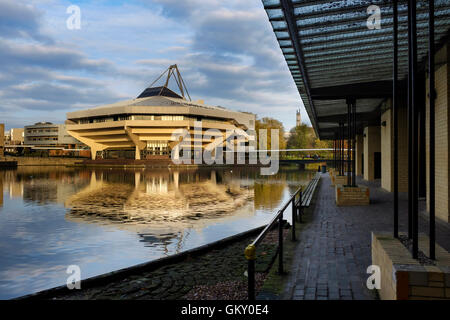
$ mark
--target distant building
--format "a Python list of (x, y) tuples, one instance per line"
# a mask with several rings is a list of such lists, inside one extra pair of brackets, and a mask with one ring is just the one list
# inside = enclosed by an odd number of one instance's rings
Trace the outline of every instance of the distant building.
[(301, 115), (300, 110), (297, 110), (296, 115), (296, 126), (301, 126), (302, 122), (301, 121)]
[(22, 145), (24, 142), (24, 128), (13, 128), (8, 131), (5, 132), (5, 144), (14, 145)]
[(67, 133), (66, 126), (65, 124), (54, 124), (50, 122), (38, 122), (33, 125), (25, 126), (24, 129), (24, 145), (33, 145), (37, 147), (53, 147), (76, 148), (82, 146), (82, 143)]

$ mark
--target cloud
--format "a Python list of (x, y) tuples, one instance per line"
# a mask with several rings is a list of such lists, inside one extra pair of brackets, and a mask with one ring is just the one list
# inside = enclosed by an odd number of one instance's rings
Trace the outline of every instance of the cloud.
[(0, 91), (0, 97), (8, 99), (13, 99), (18, 98), (22, 101), (32, 101), (33, 103), (29, 103), (22, 104), (22, 107), (27, 108), (27, 105), (33, 105), (41, 109), (47, 109), (55, 104), (62, 106), (69, 102), (68, 106), (72, 105), (75, 100), (78, 104), (88, 103), (101, 104), (113, 98), (117, 98), (117, 96), (110, 91), (104, 88), (96, 86), (88, 86), (82, 85), (77, 87), (73, 85), (56, 83), (39, 82), (37, 83), (27, 83), (8, 87), (8, 89), (4, 91)]
[(3, 65), (8, 66), (18, 65), (21, 66), (36, 66), (43, 67), (55, 70), (55, 69), (78, 70), (96, 72), (104, 72), (112, 68), (112, 64), (104, 60), (97, 60), (87, 59), (83, 54), (71, 49), (52, 45), (32, 44), (26, 44), (2, 40), (0, 38), (0, 59)]
[(22, 3), (16, 0), (2, 0), (0, 3), (0, 34), (2, 37), (13, 38), (26, 38), (33, 39), (38, 41), (51, 42), (52, 40), (41, 32), (40, 25), (41, 13), (31, 6)]
[[(74, 45), (67, 45), (58, 39), (54, 39), (43, 32), (44, 18), (43, 12), (35, 6), (17, 1), (4, 0), (0, 2), (0, 63), (0, 115), (7, 128), (22, 126), (26, 123), (49, 120), (63, 123), (67, 111), (75, 108), (92, 106), (115, 101), (124, 97), (121, 93), (110, 89), (107, 81), (100, 81), (107, 74), (114, 74), (118, 72), (113, 64), (106, 59), (93, 59)], [(39, 110), (39, 115), (33, 114)]]
[(210, 8), (219, 7), (224, 4), (217, 0), (210, 0), (206, 1), (202, 0), (185, 0), (181, 1), (177, 0), (154, 0), (153, 2), (157, 3), (162, 5), (163, 14), (176, 19), (187, 19), (191, 17), (195, 13), (200, 12), (204, 12), (209, 11)]
[[(293, 115), (298, 108), (302, 107), (302, 102), (290, 74), (267, 17), (259, 1), (209, 1), (191, 0), (185, 1), (179, 6), (179, 1), (171, 0), (156, 0), (163, 7), (162, 13), (173, 19), (179, 19), (191, 28), (191, 42), (188, 46), (189, 54), (180, 55), (177, 60), (192, 95), (199, 95), (208, 99), (210, 103), (228, 103), (223, 107), (250, 111), (256, 113), (259, 117), (270, 116), (275, 117), (284, 122), (288, 128), (296, 124)], [(140, 61), (152, 67), (157, 65), (158, 60)], [(308, 119), (305, 110), (302, 109), (303, 119)]]

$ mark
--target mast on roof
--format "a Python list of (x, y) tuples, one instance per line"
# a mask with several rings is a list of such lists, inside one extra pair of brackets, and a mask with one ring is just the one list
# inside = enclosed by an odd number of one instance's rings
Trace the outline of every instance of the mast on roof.
[(168, 88), (168, 86), (171, 76), (175, 79), (177, 85), (183, 99), (186, 99), (185, 93), (186, 93), (188, 98), (189, 98), (189, 101), (192, 101), (188, 91), (185, 83), (178, 68), (177, 64), (176, 64), (169, 66), (153, 83), (148, 87), (150, 88), (159, 80), (166, 74), (167, 74), (166, 80), (164, 86), (161, 87), (161, 89), (160, 93), (165, 89), (163, 88)]

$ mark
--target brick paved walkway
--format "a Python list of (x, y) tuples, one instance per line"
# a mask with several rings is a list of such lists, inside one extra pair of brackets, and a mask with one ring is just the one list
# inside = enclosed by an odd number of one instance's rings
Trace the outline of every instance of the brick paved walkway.
[[(370, 186), (371, 196), (371, 205), (363, 207), (336, 207), (335, 202), (334, 189), (331, 185), (329, 174), (322, 174), (321, 182), (316, 191), (315, 205), (312, 209), (313, 213), (310, 221), (300, 235), (300, 242), (296, 250), (293, 268), (283, 295), (283, 299), (305, 300), (346, 299), (377, 299), (375, 293), (368, 290), (365, 285), (368, 275), (365, 270), (371, 263), (371, 231), (391, 231), (393, 223), (392, 194), (381, 189), (379, 182), (371, 183), (358, 179), (358, 184)], [(436, 230), (437, 241), (441, 246), (450, 251), (450, 228), (449, 224), (438, 222)], [(400, 231), (407, 231), (407, 194), (400, 194)], [(428, 233), (428, 226), (425, 215), (419, 218), (419, 232)], [(425, 201), (420, 201), (419, 205), (422, 211), (426, 205)]]

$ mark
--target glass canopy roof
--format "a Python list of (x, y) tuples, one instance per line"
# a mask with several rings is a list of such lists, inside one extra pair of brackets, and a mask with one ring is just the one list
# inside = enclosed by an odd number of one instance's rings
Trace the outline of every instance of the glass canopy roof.
[[(391, 0), (352, 0), (330, 1), (318, 0), (314, 1), (296, 0), (262, 0), (265, 9), (287, 63), (312, 123), (318, 135), (322, 138), (332, 137), (332, 131), (320, 129), (339, 125), (329, 117), (336, 114), (336, 119), (347, 113), (346, 99), (326, 100), (313, 98), (311, 91), (321, 92), (318, 88), (385, 81), (392, 81), (393, 35), (393, 9)], [(399, 80), (407, 77), (408, 58), (407, 27), (407, 1), (399, 1), (398, 11), (399, 15)], [(417, 0), (417, 28), (418, 62), (425, 61), (428, 47), (428, 1)], [(444, 39), (448, 39), (450, 24), (450, 0), (435, 0), (435, 38), (437, 47)], [(375, 98), (357, 100), (357, 113), (366, 113), (375, 112), (380, 106), (383, 99)], [(369, 29), (366, 24), (369, 17), (367, 10), (370, 5), (378, 5), (381, 10), (381, 29)]]

